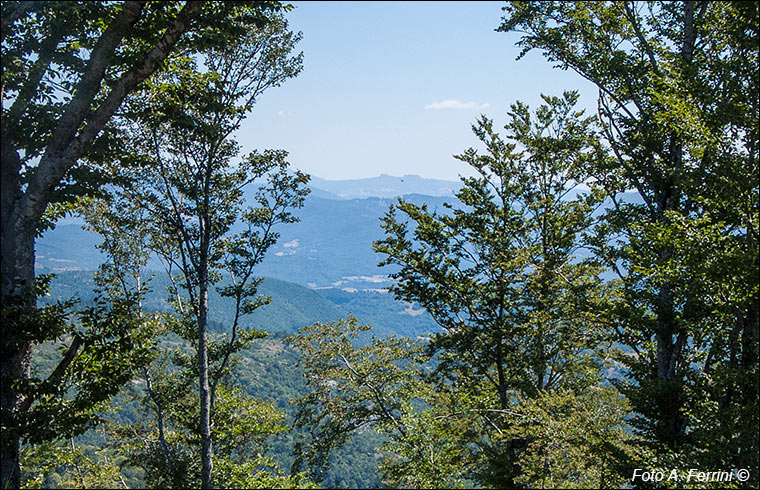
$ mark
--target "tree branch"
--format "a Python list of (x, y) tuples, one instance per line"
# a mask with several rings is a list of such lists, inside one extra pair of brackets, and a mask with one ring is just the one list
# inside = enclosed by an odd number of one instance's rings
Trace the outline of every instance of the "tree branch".
[(5, 33), (12, 23), (32, 11), (35, 10), (47, 2), (41, 1), (29, 1), (25, 2), (20, 2), (15, 9), (11, 11), (8, 15), (3, 17), (1, 21), (2, 35), (3, 39), (5, 37)]
[(91, 101), (100, 88), (100, 83), (107, 65), (106, 60), (114, 50), (130, 25), (137, 20), (144, 2), (127, 3), (117, 19), (103, 36), (94, 49), (90, 64), (84, 77), (77, 88), (77, 94), (69, 104), (69, 108), (58, 123), (58, 129), (50, 139), (51, 143), (48, 147), (30, 181), (21, 212), (21, 218), (35, 224), (47, 207), (49, 194), (66, 173), (91, 146), (97, 136), (131, 90), (153, 73), (172, 50), (179, 39), (189, 28), (193, 19), (201, 9), (204, 2), (193, 1), (186, 4), (163, 36), (146, 56), (141, 64), (128, 71), (120, 78), (104, 101), (92, 115), (77, 137), (73, 137), (89, 111)]

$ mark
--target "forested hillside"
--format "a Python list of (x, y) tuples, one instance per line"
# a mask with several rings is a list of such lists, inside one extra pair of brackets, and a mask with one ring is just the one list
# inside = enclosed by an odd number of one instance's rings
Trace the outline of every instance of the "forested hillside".
[[(364, 323), (373, 325), (374, 334), (380, 336), (395, 334), (413, 337), (428, 335), (440, 329), (426, 312), (417, 306), (397, 301), (387, 292), (369, 291), (350, 292), (336, 287), (316, 290), (277, 279), (265, 278), (259, 287), (258, 293), (271, 299), (270, 303), (245, 316), (244, 329), (256, 329), (279, 334), (294, 334), (299, 328), (318, 322), (330, 322), (353, 315)], [(95, 298), (94, 271), (65, 271), (57, 273), (51, 283), (49, 294), (41, 300), (45, 305), (74, 298), (80, 300), (80, 306), (89, 306)], [(148, 290), (141, 301), (145, 313), (162, 312), (171, 308), (167, 291), (170, 284), (165, 273), (158, 271), (149, 272)], [(209, 300), (210, 308), (210, 330), (223, 333), (232, 322), (234, 314), (234, 302), (211, 290)]]
[[(339, 200), (325, 199), (309, 195), (303, 208), (294, 213), (301, 219), (297, 226), (280, 229), (281, 237), (259, 266), (259, 275), (282, 278), (308, 287), (352, 287), (358, 289), (379, 289), (390, 284), (384, 278), (390, 271), (377, 268), (378, 261), (372, 250), (372, 242), (383, 237), (379, 219), (396, 198), (372, 198)], [(96, 233), (83, 229), (80, 223), (68, 223), (45, 233), (37, 243), (37, 266), (40, 273), (70, 270), (94, 270), (104, 259), (104, 255), (94, 247), (100, 241)], [(427, 195), (407, 196), (418, 204), (424, 202), (435, 208), (441, 208), (444, 203), (453, 200)], [(147, 262), (152, 270), (164, 270), (161, 262), (154, 257)], [(249, 191), (246, 201), (253, 204), (253, 193)], [(427, 186), (434, 187), (436, 183), (430, 182)]]

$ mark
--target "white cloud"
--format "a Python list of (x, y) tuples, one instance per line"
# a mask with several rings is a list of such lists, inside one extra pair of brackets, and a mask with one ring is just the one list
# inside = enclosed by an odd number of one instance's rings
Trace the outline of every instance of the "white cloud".
[(283, 243), (283, 247), (288, 248), (297, 248), (300, 244), (299, 240), (297, 239), (295, 239), (291, 241), (284, 244)]
[(452, 109), (466, 109), (471, 110), (473, 109), (478, 110), (487, 108), (490, 105), (486, 103), (482, 104), (471, 101), (467, 102), (457, 100), (449, 99), (439, 102), (434, 102), (424, 107), (424, 109), (429, 110)]

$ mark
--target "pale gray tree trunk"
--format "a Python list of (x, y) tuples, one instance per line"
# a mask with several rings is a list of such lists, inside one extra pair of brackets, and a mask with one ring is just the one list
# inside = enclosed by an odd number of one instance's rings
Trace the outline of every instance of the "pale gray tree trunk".
[(211, 413), (208, 365), (207, 321), (208, 309), (208, 244), (202, 246), (200, 256), (200, 269), (198, 331), (198, 353), (199, 375), (200, 409), (201, 454), (202, 466), (202, 478), (201, 487), (205, 489), (212, 488), (213, 470), (213, 449), (211, 433)]

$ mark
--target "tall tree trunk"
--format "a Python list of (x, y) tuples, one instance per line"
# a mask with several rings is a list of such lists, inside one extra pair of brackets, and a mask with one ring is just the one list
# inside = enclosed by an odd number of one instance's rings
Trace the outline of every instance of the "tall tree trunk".
[(201, 453), (202, 467), (202, 488), (207, 489), (212, 488), (213, 468), (213, 452), (211, 432), (211, 421), (210, 392), (208, 370), (207, 317), (208, 313), (208, 267), (208, 237), (204, 237), (200, 252), (198, 328), (198, 352), (199, 374), (200, 410)]
[[(13, 172), (15, 164), (18, 160), (18, 154), (6, 146), (2, 152), (2, 165), (0, 197), (1, 218), (0, 223), (2, 238), (1, 245), (2, 255), (0, 267), (0, 296), (3, 310), (13, 304), (28, 308), (34, 308), (36, 302), (31, 290), (34, 280), (34, 242), (36, 227), (19, 217), (21, 192), (18, 182), (18, 175)], [(16, 325), (3, 324), (0, 339), (0, 407), (3, 429), (0, 438), (0, 488), (20, 488), (19, 450), (20, 446), (19, 429), (13, 420), (13, 414), (22, 401), (19, 393), (14, 387), (14, 380), (28, 378), (31, 360), (31, 343), (24, 331), (19, 331)]]
[[(677, 447), (680, 443), (685, 425), (685, 418), (683, 412), (683, 383), (682, 376), (678, 370), (678, 363), (683, 347), (683, 332), (678, 332), (675, 320), (674, 308), (671, 285), (667, 284), (660, 287), (659, 300), (660, 304), (657, 313), (657, 327), (656, 338), (658, 387), (653, 395), (656, 400), (657, 411), (655, 423), (655, 430), (658, 440), (673, 448)], [(670, 256), (670, 250), (663, 255)]]
[[(23, 333), (10, 331), (3, 325), (2, 346), (0, 350), (0, 401), (3, 428), (0, 445), (0, 471), (2, 488), (20, 488), (19, 445), (18, 429), (13, 421), (13, 413), (22, 401), (20, 395), (14, 386), (14, 380), (29, 378), (31, 358), (31, 344), (28, 339), (23, 338)], [(32, 285), (34, 277), (34, 234), (24, 236), (17, 236), (12, 240), (3, 240), (2, 277), (2, 308), (21, 300), (24, 307), (32, 308), (36, 305), (33, 296), (18, 296), (23, 290)], [(28, 252), (20, 257), (4, 253), (7, 246)], [(19, 259), (12, 263), (11, 258)], [(6, 226), (5, 219), (2, 226)]]

